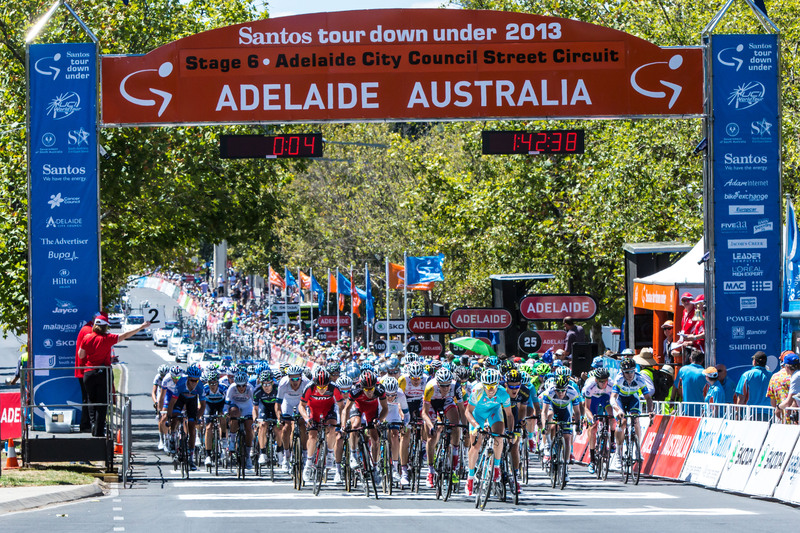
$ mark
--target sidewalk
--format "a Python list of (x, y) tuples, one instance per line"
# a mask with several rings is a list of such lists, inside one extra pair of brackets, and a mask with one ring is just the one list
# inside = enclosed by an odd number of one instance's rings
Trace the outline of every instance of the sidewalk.
[(31, 486), (0, 488), (0, 514), (28, 510), (47, 505), (67, 502), (84, 498), (104, 495), (103, 484), (97, 479), (94, 483), (83, 485), (75, 485), (65, 486), (61, 485)]

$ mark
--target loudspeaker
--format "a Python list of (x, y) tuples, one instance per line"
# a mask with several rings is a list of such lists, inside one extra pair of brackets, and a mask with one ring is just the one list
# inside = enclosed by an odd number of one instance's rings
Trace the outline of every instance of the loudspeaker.
[(599, 355), (599, 345), (596, 343), (575, 343), (572, 347), (572, 374), (575, 376), (579, 376), (584, 372), (588, 373), (591, 369), (591, 363), (594, 358)]

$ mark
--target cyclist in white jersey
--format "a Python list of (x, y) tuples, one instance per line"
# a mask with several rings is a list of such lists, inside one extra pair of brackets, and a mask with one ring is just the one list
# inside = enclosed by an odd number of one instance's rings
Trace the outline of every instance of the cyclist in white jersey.
[[(545, 428), (549, 428), (548, 435), (551, 440), (555, 436), (558, 425), (546, 426), (550, 422), (561, 423), (561, 431), (565, 440), (565, 446), (567, 450), (572, 450), (572, 425), (573, 419), (576, 423), (580, 421), (583, 398), (577, 390), (569, 385), (569, 378), (564, 375), (558, 375), (551, 386), (545, 391), (542, 398), (543, 408), (542, 416), (545, 421)], [(544, 462), (550, 462), (549, 444), (545, 451)], [(570, 481), (568, 472), (565, 480)]]
[[(282, 428), (277, 441), (283, 445), (284, 459), (283, 470), (288, 472), (290, 467), (291, 453), (291, 440), (293, 429), (293, 415), (298, 408), (305, 388), (309, 380), (303, 376), (303, 369), (298, 365), (292, 365), (287, 370), (287, 375), (280, 379), (277, 392), (277, 396), (281, 404), (281, 424)], [(306, 435), (305, 424), (300, 419), (301, 441), (301, 449), (306, 450)]]
[(225, 402), (224, 413), (229, 416), (229, 426), (230, 430), (229, 439), (229, 451), (235, 451), (235, 440), (238, 430), (239, 418), (244, 420), (246, 435), (246, 469), (253, 469), (251, 457), (252, 453), (253, 433), (253, 399), (254, 389), (248, 382), (248, 375), (244, 372), (237, 372), (234, 377), (234, 385), (227, 389)]
[[(388, 414), (385, 421), (389, 428), (389, 436), (391, 443), (393, 480), (400, 483), (403, 487), (409, 484), (407, 467), (408, 463), (408, 445), (404, 449), (401, 444), (400, 432), (406, 433), (410, 417), (407, 400), (404, 393), (399, 387), (397, 379), (387, 375), (382, 382), (386, 393)], [(402, 476), (398, 471), (398, 461), (402, 472)]]
[(153, 381), (153, 385), (151, 393), (151, 397), (156, 414), (156, 418), (159, 431), (159, 442), (158, 449), (163, 449), (165, 437), (166, 437), (166, 429), (163, 423), (162, 425), (159, 403), (159, 399), (161, 392), (161, 385), (169, 370), (169, 366), (165, 364), (159, 365), (159, 367)]
[[(625, 414), (630, 413), (640, 413), (640, 395), (645, 398), (648, 413), (653, 417), (652, 393), (650, 387), (651, 381), (647, 380), (643, 375), (636, 371), (636, 363), (630, 358), (625, 358), (620, 364), (620, 370), (613, 384), (610, 401), (615, 416), (619, 422), (615, 435), (617, 446), (617, 467), (621, 469), (622, 443), (625, 429), (627, 425)], [(636, 423), (634, 427), (637, 437), (641, 440), (640, 429), (640, 424)]]

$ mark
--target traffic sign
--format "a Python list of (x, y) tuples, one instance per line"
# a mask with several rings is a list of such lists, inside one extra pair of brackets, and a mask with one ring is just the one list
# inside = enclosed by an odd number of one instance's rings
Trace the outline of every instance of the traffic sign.
[[(406, 326), (405, 321), (401, 320), (389, 320), (388, 325), (389, 327), (388, 334), (403, 334), (409, 332)], [(387, 322), (384, 320), (376, 320), (374, 327), (375, 332), (379, 334), (387, 334)]]
[[(337, 323), (337, 315), (321, 315), (318, 319), (318, 327), (336, 327)], [(347, 315), (339, 315), (338, 320), (339, 327), (350, 327), (351, 323), (351, 317), (348, 313)]]
[(373, 342), (373, 352), (378, 353), (385, 353), (386, 350), (388, 346), (385, 340), (381, 339), (379, 339)]
[(453, 311), (450, 316), (450, 322), (455, 329), (488, 330), (499, 330), (504, 329), (510, 326), (512, 322), (512, 315), (508, 310), (500, 308), (461, 308)]
[(520, 303), (520, 311), (523, 317), (529, 320), (560, 320), (568, 316), (578, 320), (588, 320), (594, 317), (597, 311), (597, 303), (591, 296), (583, 294), (543, 294), (539, 295), (529, 295), (523, 298)]
[(438, 356), (442, 354), (442, 345), (440, 342), (433, 340), (421, 340), (417, 341), (420, 344), (421, 348), (419, 355), (423, 356), (428, 357)]
[(420, 334), (432, 334), (455, 333), (456, 329), (451, 325), (449, 316), (419, 316), (409, 319), (408, 329), (413, 333)]
[(451, 343), (450, 342), (449, 347), (450, 351), (456, 356), (460, 356), (465, 354), (467, 351), (467, 349), (461, 346), (455, 345)]
[(542, 337), (535, 331), (522, 331), (518, 338), (518, 346), (521, 351), (526, 354), (537, 353), (542, 345)]
[(412, 353), (418, 355), (422, 354), (422, 346), (419, 341), (415, 340), (411, 340), (406, 344), (405, 351), (408, 353)]

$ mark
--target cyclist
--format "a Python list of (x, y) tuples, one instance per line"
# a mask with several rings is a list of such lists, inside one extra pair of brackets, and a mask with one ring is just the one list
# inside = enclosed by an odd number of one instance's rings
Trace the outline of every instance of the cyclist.
[[(398, 382), (399, 390), (403, 391), (407, 404), (411, 422), (417, 422), (421, 417), (421, 413), (425, 389), (424, 374), (423, 366), (415, 360), (407, 364), (404, 374), (399, 377)], [(401, 436), (401, 448), (407, 454), (410, 447), (411, 437), (411, 431), (405, 431)], [(421, 438), (423, 441), (427, 440), (427, 428), (423, 423), (422, 427)], [(407, 471), (403, 473), (408, 484)]]
[(610, 400), (612, 388), (608, 384), (610, 374), (608, 370), (604, 368), (597, 368), (591, 372), (582, 390), (582, 395), (585, 399), (585, 410), (590, 431), (589, 436), (590, 462), (588, 468), (590, 474), (595, 474), (595, 455), (596, 437), (598, 426), (596, 417), (599, 415), (605, 415), (609, 416), (609, 424), (613, 419), (612, 409), (610, 404)]
[(339, 378), (335, 383), (341, 394), (344, 401), (346, 401), (349, 397), (349, 393), (351, 389), (353, 384), (353, 380), (348, 376), (344, 375)]
[[(505, 387), (510, 398), (513, 413), (516, 424), (512, 425), (507, 422), (509, 428), (514, 428), (514, 438), (511, 444), (510, 451), (513, 468), (517, 471), (517, 479), (519, 479), (520, 454), (519, 447), (519, 442), (522, 432), (522, 427), (525, 422), (526, 417), (533, 415), (536, 416), (541, 416), (541, 407), (537, 396), (532, 394), (528, 388), (522, 384), (523, 377), (521, 372), (515, 369), (511, 369), (505, 375)], [(520, 492), (519, 482), (517, 482), (517, 491)]]
[(181, 378), (183, 371), (180, 366), (174, 365), (169, 370), (162, 382), (157, 404), (161, 407), (161, 412), (160, 427), (165, 436), (162, 449), (169, 453), (174, 453), (172, 446), (172, 440), (168, 437), (169, 407), (171, 400), (176, 392), (176, 383)]
[[(389, 437), (392, 454), (392, 467), (393, 481), (399, 482), (401, 486), (409, 485), (408, 474), (408, 447), (401, 448), (400, 431), (406, 432), (407, 424), (411, 420), (405, 395), (399, 387), (398, 381), (394, 377), (388, 376), (384, 379), (383, 384), (387, 397), (387, 404), (389, 411), (386, 419), (389, 429)], [(398, 470), (398, 461), (402, 472), (402, 477)]]
[[(170, 429), (173, 433), (176, 429), (179, 415), (185, 410), (188, 427), (188, 433), (190, 449), (193, 449), (196, 438), (196, 423), (198, 415), (198, 400), (201, 414), (205, 411), (205, 397), (203, 391), (203, 387), (199, 385), (201, 374), (200, 367), (190, 366), (187, 370), (187, 375), (177, 381), (175, 387), (175, 394), (171, 399), (167, 411), (171, 414)], [(194, 464), (194, 453), (189, 453), (189, 466), (192, 471), (198, 469)]]
[[(286, 369), (287, 375), (280, 380), (278, 387), (277, 395), (281, 403), (282, 434), (278, 441), (282, 445), (284, 452), (284, 462), (283, 467), (285, 472), (289, 472), (290, 468), (291, 452), (291, 441), (293, 429), (293, 414), (298, 408), (305, 386), (310, 381), (303, 376), (303, 369), (298, 365), (291, 365)], [(300, 428), (302, 445), (305, 446), (306, 433), (305, 430), (305, 424), (301, 422)]]
[[(227, 387), (219, 383), (219, 375), (217, 371), (211, 369), (206, 376), (206, 383), (203, 389), (206, 400), (205, 416), (223, 416), (225, 399), (227, 391)], [(212, 466), (212, 461), (220, 459), (215, 456), (216, 450), (210, 450), (213, 442), (212, 424), (206, 424), (205, 431), (205, 450), (206, 454), (205, 461), (205, 466)], [(223, 442), (226, 437), (226, 421), (222, 417), (219, 424), (220, 438)]]
[[(423, 399), (422, 416), (423, 422), (427, 427), (429, 437), (426, 444), (428, 468), (427, 483), (429, 488), (434, 487), (434, 467), (435, 451), (441, 429), (435, 430), (434, 419), (439, 418), (443, 422), (447, 421), (450, 425), (458, 425), (464, 416), (464, 408), (462, 404), (461, 389), (453, 386), (453, 375), (450, 370), (441, 368), (426, 385)], [(458, 449), (460, 438), (460, 427), (453, 427), (451, 437), (451, 446), (453, 469), (453, 483), (457, 483)]]
[(320, 367), (312, 382), (307, 383), (304, 389), (298, 409), (306, 424), (308, 433), (306, 462), (303, 474), (304, 482), (312, 482), (314, 459), (317, 446), (318, 428), (324, 428), (329, 449), (334, 451), (336, 472), (334, 483), (341, 483), (341, 459), (343, 448), (343, 443), (334, 429), (337, 422), (336, 406), (342, 407), (343, 401), (340, 390), (331, 382), (329, 372), (324, 368)]
[(159, 431), (159, 440), (158, 449), (163, 450), (166, 436), (166, 429), (164, 425), (161, 421), (161, 417), (159, 411), (159, 400), (162, 383), (169, 370), (169, 365), (163, 364), (158, 367), (157, 373), (154, 378), (153, 385), (151, 393), (151, 397), (156, 414), (156, 418)]
[[(625, 415), (629, 413), (640, 413), (640, 395), (645, 398), (648, 413), (653, 416), (652, 392), (645, 377), (636, 370), (636, 364), (632, 358), (627, 357), (620, 362), (620, 370), (613, 385), (610, 400), (614, 414), (619, 423), (615, 432), (617, 448), (621, 452), (617, 454), (617, 467), (622, 469), (622, 444), (624, 432), (627, 425)], [(634, 427), (637, 438), (640, 438), (640, 424), (636, 423)]]
[[(253, 395), (253, 402), (256, 409), (256, 416), (258, 420), (258, 440), (260, 447), (260, 452), (258, 460), (260, 465), (267, 465), (268, 453), (272, 456), (273, 450), (266, 450), (267, 434), (268, 430), (272, 432), (274, 438), (274, 425), (276, 425), (280, 411), (280, 403), (277, 396), (277, 388), (274, 382), (272, 373), (268, 368), (261, 371), (258, 376), (260, 385), (255, 391)], [(274, 424), (271, 429), (270, 424)]]
[[(555, 437), (556, 428), (560, 428), (565, 440), (566, 450), (572, 450), (572, 420), (580, 420), (582, 399), (579, 392), (571, 386), (569, 377), (565, 375), (558, 375), (551, 386), (544, 392), (542, 400), (544, 405), (542, 415), (546, 425), (552, 422), (548, 434), (550, 439)], [(545, 450), (544, 463), (550, 462), (549, 445)], [(569, 474), (567, 473), (565, 481), (569, 481)]]
[[(511, 407), (511, 400), (507, 390), (500, 386), (501, 374), (495, 369), (485, 369), (481, 375), (480, 382), (474, 386), (469, 399), (469, 405), (465, 413), (468, 422), (471, 439), (468, 455), (468, 477), (465, 489), (467, 496), (473, 496), (474, 479), (477, 461), (484, 439), (479, 438), (478, 431), (485, 426), (489, 426), (491, 432), (498, 435), (504, 434), (506, 430), (504, 419), (508, 420), (513, 427), (515, 420)], [(494, 455), (493, 476), (494, 481), (499, 480), (503, 443), (502, 439), (496, 438), (493, 444)]]
[(244, 420), (246, 435), (245, 439), (246, 451), (246, 466), (248, 470), (253, 468), (251, 457), (253, 437), (253, 388), (248, 382), (247, 372), (239, 371), (234, 376), (234, 384), (227, 389), (224, 411), (229, 417), (230, 434), (229, 439), (229, 450), (232, 452), (236, 450), (236, 437), (239, 427), (240, 419)]
[[(372, 443), (371, 450), (373, 462), (376, 466), (375, 477), (377, 486), (380, 477), (377, 471), (377, 462), (379, 450), (378, 441), (378, 432), (373, 423), (377, 418), (379, 423), (383, 423), (388, 415), (388, 406), (384, 387), (378, 382), (376, 374), (371, 370), (365, 370), (351, 390), (350, 395), (342, 411), (341, 423), (344, 428), (349, 418), (351, 428), (355, 430), (361, 428), (363, 415), (363, 421), (369, 428), (369, 438)], [(351, 432), (350, 437), (350, 448), (351, 452), (350, 463), (351, 468), (358, 468), (360, 464), (357, 458), (357, 441), (356, 432)]]

